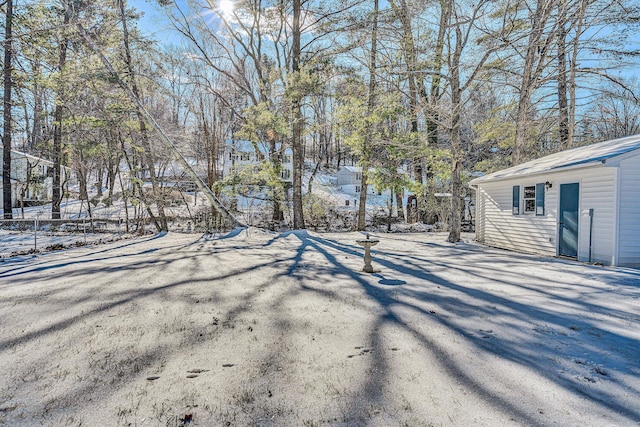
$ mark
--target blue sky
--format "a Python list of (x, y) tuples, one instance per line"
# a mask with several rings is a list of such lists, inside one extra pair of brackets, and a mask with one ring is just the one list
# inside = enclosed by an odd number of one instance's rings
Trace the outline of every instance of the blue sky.
[[(170, 22), (159, 6), (157, 0), (129, 0), (128, 5), (143, 13), (138, 24), (142, 33), (165, 44), (171, 44), (172, 40), (176, 44), (180, 44), (179, 37), (176, 33), (172, 31)], [(623, 67), (619, 69), (612, 69), (608, 70), (611, 75), (624, 77), (628, 79), (633, 78), (638, 78), (638, 72), (636, 67)], [(626, 48), (640, 50), (640, 36), (636, 33), (629, 38)], [(179, 4), (184, 4), (184, 0), (177, 0)], [(605, 29), (600, 29), (600, 31), (608, 31)]]
[(143, 16), (139, 19), (139, 27), (143, 33), (156, 39), (161, 39), (160, 34), (166, 31), (169, 24), (165, 15), (161, 12), (156, 0), (130, 0), (128, 3), (129, 7), (133, 7), (140, 12), (143, 12)]

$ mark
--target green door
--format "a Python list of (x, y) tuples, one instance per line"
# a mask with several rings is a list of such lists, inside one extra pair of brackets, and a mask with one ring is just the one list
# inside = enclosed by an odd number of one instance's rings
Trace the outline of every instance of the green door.
[(578, 247), (578, 219), (579, 197), (579, 183), (572, 183), (570, 184), (561, 184), (560, 189), (559, 229), (559, 255), (571, 257), (577, 257)]

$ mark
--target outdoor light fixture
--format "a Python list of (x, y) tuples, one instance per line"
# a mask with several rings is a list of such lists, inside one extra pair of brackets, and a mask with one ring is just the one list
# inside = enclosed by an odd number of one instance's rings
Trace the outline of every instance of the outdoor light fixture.
[(547, 190), (551, 188), (552, 188), (552, 183), (548, 181), (546, 182), (545, 183), (545, 187)]

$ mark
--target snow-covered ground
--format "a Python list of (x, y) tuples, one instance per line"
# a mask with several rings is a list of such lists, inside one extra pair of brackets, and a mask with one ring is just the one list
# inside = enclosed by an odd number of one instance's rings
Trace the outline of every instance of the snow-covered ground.
[(170, 234), (0, 259), (0, 425), (250, 425), (283, 426), (424, 425), (485, 426), (557, 425), (568, 426), (627, 426), (640, 424), (640, 271), (592, 266), (568, 261), (517, 254), (479, 246), (466, 235), (463, 244), (446, 243), (446, 235), (435, 233), (379, 235), (380, 243), (373, 248), (375, 274), (362, 273), (362, 248), (355, 243), (360, 233), (320, 234), (304, 231), (276, 234), (252, 228), (220, 236)]
[[(313, 193), (321, 195), (333, 201), (335, 205), (343, 208), (356, 211), (360, 195), (348, 193), (335, 186), (334, 184), (336, 176), (328, 173), (318, 172), (314, 178), (312, 186)], [(389, 200), (388, 196), (373, 194), (367, 194), (367, 208), (386, 208), (388, 204)], [(307, 171), (304, 175), (305, 190), (312, 174)], [(348, 200), (349, 204), (345, 204)]]
[(46, 231), (42, 230), (35, 232), (0, 230), (0, 258), (21, 254), (41, 252), (60, 249), (64, 247), (91, 245), (95, 245), (122, 239), (125, 238), (131, 238), (134, 236), (117, 233), (67, 233)]

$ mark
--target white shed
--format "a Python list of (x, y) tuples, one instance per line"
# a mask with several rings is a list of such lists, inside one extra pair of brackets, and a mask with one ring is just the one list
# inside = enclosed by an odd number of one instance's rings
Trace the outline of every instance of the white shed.
[(640, 134), (577, 148), (557, 153), (472, 180), (470, 184), (476, 191), (476, 237), (479, 242), (492, 246), (528, 253), (573, 257), (580, 261), (599, 262), (607, 265), (640, 267)]

